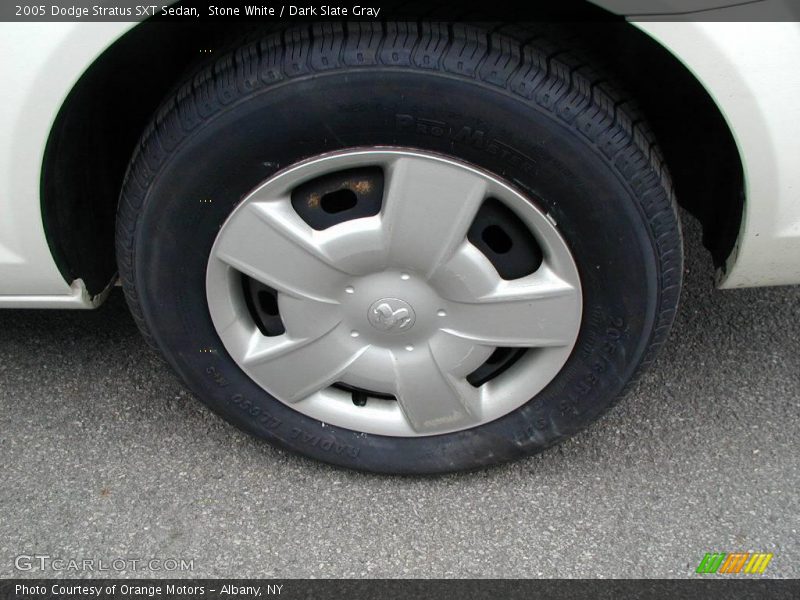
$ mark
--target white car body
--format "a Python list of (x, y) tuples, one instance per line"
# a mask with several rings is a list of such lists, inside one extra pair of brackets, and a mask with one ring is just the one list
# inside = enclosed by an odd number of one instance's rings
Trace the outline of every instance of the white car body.
[[(718, 287), (729, 288), (800, 283), (800, 80), (800, 24), (792, 22), (672, 22), (631, 20), (683, 62), (710, 94), (731, 129), (743, 163), (745, 183), (744, 212), (736, 245), (719, 277)], [(0, 23), (0, 80), (4, 81), (0, 89), (0, 225), (0, 307), (91, 308), (101, 302), (103, 295), (89, 296), (81, 280), (66, 281), (57, 267), (48, 245), (40, 204), (40, 186), (45, 146), (62, 103), (89, 65), (136, 23), (110, 22), (59, 23)]]

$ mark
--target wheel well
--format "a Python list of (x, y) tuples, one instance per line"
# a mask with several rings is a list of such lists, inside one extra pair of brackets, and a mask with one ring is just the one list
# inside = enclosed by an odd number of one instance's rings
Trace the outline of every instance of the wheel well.
[(227, 28), (213, 27), (208, 24), (192, 25), (146, 22), (130, 30), (102, 54), (86, 71), (68, 95), (57, 116), (46, 146), (42, 171), (41, 189), (42, 217), (52, 255), (66, 281), (82, 278), (90, 294), (95, 295), (105, 289), (116, 273), (114, 245), (114, 225), (118, 199), (127, 166), (137, 142), (161, 101), (192, 65), (196, 64), (207, 50), (218, 47), (219, 41), (234, 25)]
[(706, 89), (682, 63), (664, 47), (637, 28), (627, 23), (615, 23), (603, 28), (590, 24), (581, 26), (581, 38), (590, 49), (604, 60), (609, 69), (637, 102), (652, 128), (672, 177), (678, 203), (701, 223), (703, 230), (703, 244), (709, 250), (715, 267), (723, 268), (738, 239), (745, 201), (744, 174), (742, 160), (732, 133), (723, 115)]
[[(252, 29), (252, 25), (173, 24), (144, 22), (118, 40), (91, 65), (67, 97), (57, 117), (46, 148), (42, 174), (42, 214), (50, 248), (59, 269), (68, 282), (81, 277), (92, 295), (100, 293), (115, 276), (114, 223), (119, 193), (129, 159), (140, 136), (162, 100), (185, 74), (207, 57), (202, 51), (224, 47), (226, 41)], [(633, 26), (623, 22), (569, 24), (569, 35), (588, 48), (637, 100), (653, 129), (673, 177), (679, 203), (703, 223), (704, 242), (717, 266), (722, 265), (736, 242), (744, 204), (742, 164), (730, 130), (711, 97), (689, 71), (663, 47)]]

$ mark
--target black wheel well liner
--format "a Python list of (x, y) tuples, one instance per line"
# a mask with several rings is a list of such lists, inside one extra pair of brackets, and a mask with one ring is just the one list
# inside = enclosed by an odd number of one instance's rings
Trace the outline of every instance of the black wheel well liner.
[[(120, 189), (127, 165), (139, 138), (161, 102), (184, 75), (210, 56), (205, 52), (225, 47), (228, 41), (253, 29), (253, 25), (234, 22), (223, 24), (175, 24), (148, 22), (138, 25), (112, 44), (86, 71), (64, 101), (49, 136), (42, 167), (41, 208), (48, 243), (59, 270), (68, 282), (81, 277), (91, 295), (99, 294), (115, 276), (114, 224)], [(558, 26), (599, 59), (639, 103), (656, 136), (672, 175), (679, 203), (703, 223), (704, 242), (717, 266), (723, 266), (737, 239), (744, 203), (742, 163), (736, 144), (722, 114), (706, 90), (677, 58), (640, 30), (625, 22), (591, 22)]]

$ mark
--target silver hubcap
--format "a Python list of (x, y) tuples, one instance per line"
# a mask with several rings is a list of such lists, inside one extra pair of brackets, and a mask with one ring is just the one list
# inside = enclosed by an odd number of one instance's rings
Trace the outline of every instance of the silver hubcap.
[[(207, 296), (212, 320), (228, 353), (257, 384), (293, 409), (323, 422), (363, 432), (394, 436), (432, 435), (467, 429), (497, 419), (524, 404), (545, 387), (563, 367), (576, 341), (581, 321), (582, 299), (577, 268), (556, 226), (528, 200), (494, 177), (459, 162), (414, 151), (376, 149), (334, 153), (300, 163), (274, 176), (247, 196), (224, 223), (212, 248), (207, 274)], [(378, 215), (348, 220), (322, 230), (312, 229), (292, 207), (291, 194), (298, 186), (327, 174), (368, 166), (383, 169), (384, 195)], [(532, 273), (513, 280), (503, 279), (488, 258), (466, 238), (468, 231), (485, 199), (499, 199), (531, 232), (542, 251), (543, 263)], [(286, 332), (271, 336), (263, 335), (248, 308), (241, 285), (242, 274), (277, 291), (277, 307)], [(476, 387), (466, 378), (490, 358), (497, 348), (531, 348), (505, 371)], [(376, 393), (358, 406), (350, 389), (369, 390)]]

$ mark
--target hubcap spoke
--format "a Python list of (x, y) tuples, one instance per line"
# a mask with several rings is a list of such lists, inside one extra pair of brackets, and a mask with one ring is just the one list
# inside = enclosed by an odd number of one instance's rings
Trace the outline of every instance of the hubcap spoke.
[(286, 330), (286, 336), (298, 340), (318, 338), (338, 325), (342, 320), (340, 308), (338, 304), (298, 298), (286, 295), (279, 295), (279, 313)]
[(454, 376), (441, 368), (431, 347), (426, 346), (402, 356), (395, 354), (395, 395), (405, 417), (416, 433), (431, 433), (445, 429), (469, 427), (480, 421), (479, 393), (462, 378)]
[(389, 266), (415, 270), (425, 276), (429, 276), (440, 263), (448, 259), (465, 238), (468, 230), (485, 196), (487, 188), (486, 181), (478, 175), (465, 170), (415, 157), (404, 157), (393, 160), (386, 173), (387, 184), (382, 215), (383, 230), (386, 240)]
[(335, 267), (320, 245), (313, 241), (313, 231), (296, 214), (286, 200), (277, 200), (264, 202), (251, 202), (239, 210), (235, 211), (220, 233), (215, 250), (216, 257), (241, 272), (279, 291), (297, 297), (331, 302), (342, 286), (342, 281), (348, 275)]
[(337, 327), (317, 337), (309, 339), (273, 338), (254, 337), (251, 348), (241, 362), (251, 376), (271, 393), (285, 402), (292, 403), (298, 402), (338, 381), (352, 364), (356, 362), (369, 347), (352, 341), (342, 327)]
[(543, 347), (566, 346), (574, 342), (574, 333), (579, 325), (579, 293), (577, 289), (554, 274), (545, 266), (535, 273), (521, 280), (507, 281), (497, 278), (492, 291), (469, 302), (454, 302), (451, 306), (451, 316), (443, 329), (453, 334), (476, 343), (502, 347)]

